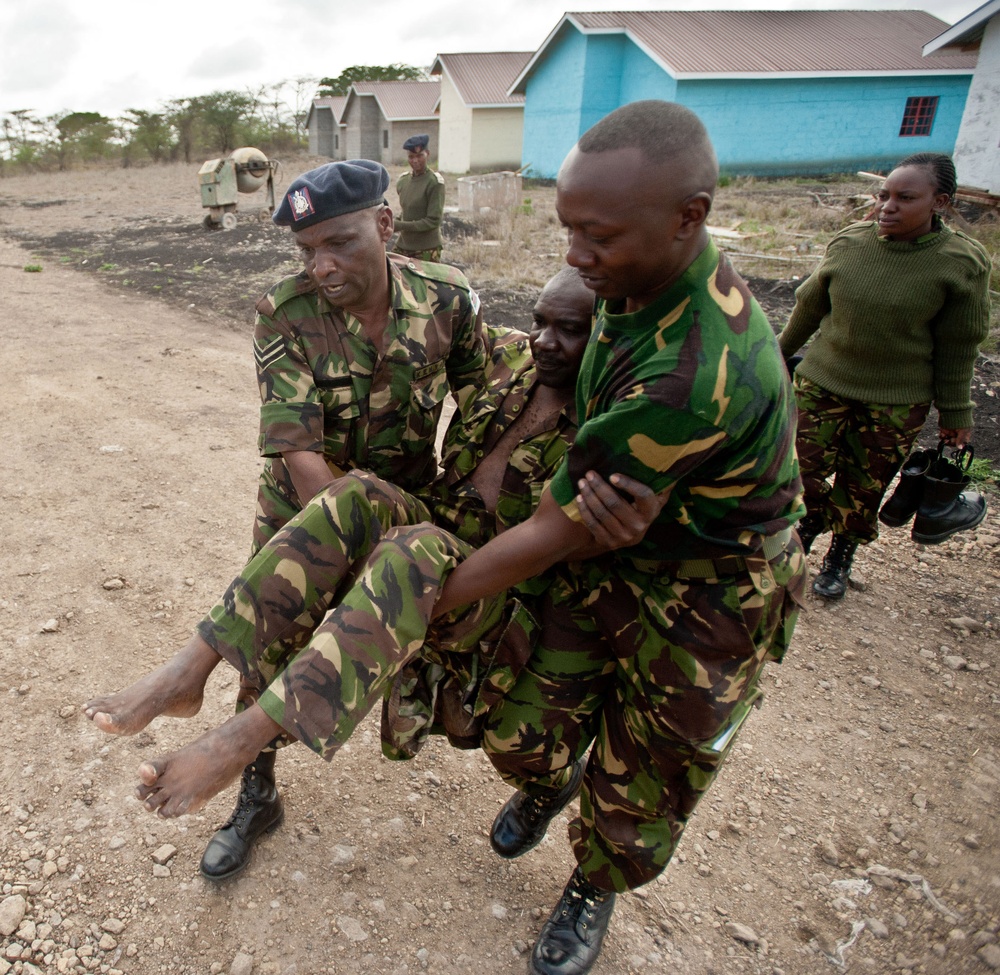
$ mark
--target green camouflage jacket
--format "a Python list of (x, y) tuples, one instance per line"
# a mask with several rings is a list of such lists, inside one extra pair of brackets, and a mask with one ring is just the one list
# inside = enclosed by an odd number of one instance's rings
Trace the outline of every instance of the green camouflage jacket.
[(435, 433), (449, 388), (461, 408), (482, 383), (486, 360), (479, 299), (459, 270), (443, 265), (417, 263), (389, 254), (391, 314), (382, 357), (367, 340), (358, 321), (321, 297), (305, 273), (282, 280), (257, 305), (254, 346), (261, 400), (259, 450), (266, 457), (300, 449), (322, 453), (341, 469), (362, 468), (411, 490), (429, 483), (436, 472)]

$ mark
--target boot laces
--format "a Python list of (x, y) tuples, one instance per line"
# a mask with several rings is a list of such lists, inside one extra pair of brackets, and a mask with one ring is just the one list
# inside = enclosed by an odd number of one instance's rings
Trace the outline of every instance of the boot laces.
[(562, 898), (561, 916), (566, 917), (571, 916), (581, 921), (582, 927), (586, 928), (599, 907), (611, 896), (611, 892), (605, 892), (593, 886), (576, 870), (566, 889)]
[(548, 814), (552, 807), (556, 805), (556, 801), (558, 797), (535, 798), (531, 797), (524, 811), (527, 819), (534, 823)]
[(236, 805), (229, 819), (223, 828), (235, 825), (238, 829), (243, 826), (254, 804), (254, 797), (250, 794), (256, 781), (259, 777), (255, 763), (244, 768), (241, 779), (241, 785)]
[(823, 571), (846, 571), (850, 569), (853, 561), (854, 553), (858, 544), (842, 535), (836, 535), (832, 538), (830, 549), (823, 560), (822, 567)]

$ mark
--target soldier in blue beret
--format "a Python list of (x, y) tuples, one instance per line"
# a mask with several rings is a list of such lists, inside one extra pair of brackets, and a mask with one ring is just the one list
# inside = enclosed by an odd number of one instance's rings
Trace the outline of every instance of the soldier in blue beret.
[(326, 164), (302, 174), (289, 185), (282, 201), (272, 216), (273, 223), (300, 231), (325, 220), (360, 210), (386, 205), (384, 194), (390, 182), (389, 173), (380, 163), (365, 159)]
[(395, 225), (399, 235), (394, 249), (396, 253), (426, 261), (441, 261), (443, 243), (441, 229), (445, 199), (445, 182), (440, 174), (427, 168), (429, 135), (421, 134), (409, 137), (402, 145), (407, 154), (411, 171), (400, 176), (396, 186), (401, 208), (401, 218), (396, 220)]
[[(292, 180), (272, 218), (275, 224), (289, 228), (303, 260), (304, 270), (277, 283), (256, 305), (254, 348), (261, 399), (259, 449), (265, 460), (259, 484), (252, 550), (253, 555), (326, 484), (354, 469), (367, 470), (409, 492), (426, 487), (437, 473), (435, 437), (445, 399), (451, 391), (460, 403), (482, 384), (486, 359), (479, 300), (460, 271), (444, 265), (418, 263), (385, 250), (394, 230), (394, 216), (384, 197), (390, 181), (388, 171), (378, 162), (362, 159), (327, 163)], [(239, 798), (231, 820), (210, 840), (201, 862), (201, 874), (214, 881), (228, 878), (247, 866), (254, 841), (280, 823), (284, 811), (274, 778), (275, 750), (267, 750), (244, 770)], [(258, 692), (243, 683), (237, 702), (238, 712), (253, 703)]]

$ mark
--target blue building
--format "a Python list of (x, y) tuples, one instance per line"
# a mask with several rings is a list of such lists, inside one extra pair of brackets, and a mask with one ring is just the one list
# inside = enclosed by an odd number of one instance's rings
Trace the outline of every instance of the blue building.
[(568, 151), (583, 132), (611, 110), (632, 101), (653, 98), (679, 102), (696, 112), (708, 128), (724, 173), (777, 175), (887, 169), (908, 153), (919, 151), (953, 152), (976, 59), (975, 54), (955, 53), (923, 58), (922, 47), (948, 26), (924, 11), (793, 11), (686, 11), (566, 13), (509, 89), (511, 94), (525, 94), (523, 164), (528, 175), (553, 178)]

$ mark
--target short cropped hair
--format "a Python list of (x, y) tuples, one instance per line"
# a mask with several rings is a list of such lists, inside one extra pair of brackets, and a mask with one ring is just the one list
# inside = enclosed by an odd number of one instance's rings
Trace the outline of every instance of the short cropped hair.
[(707, 130), (696, 114), (678, 103), (659, 100), (645, 100), (629, 103), (613, 111), (587, 130), (578, 142), (579, 151), (586, 153), (610, 151), (626, 148), (637, 148), (652, 161), (674, 156), (692, 147), (706, 144), (711, 148)]
[(718, 166), (714, 150), (705, 126), (696, 114), (679, 103), (660, 100), (642, 100), (627, 104), (613, 111), (592, 126), (578, 141), (577, 148), (582, 153), (598, 153), (636, 147), (651, 163), (658, 164), (668, 160), (684, 159), (690, 162), (692, 171), (699, 173), (705, 183), (711, 183), (704, 189), (713, 190), (718, 176)]

